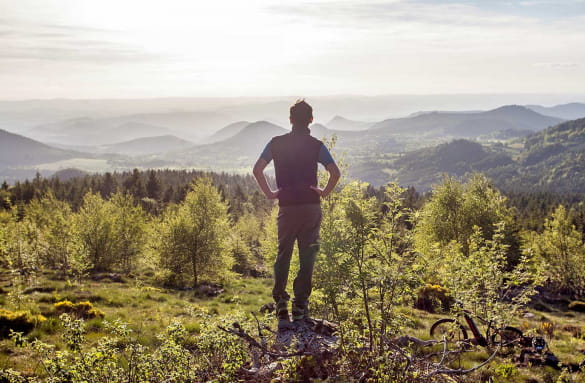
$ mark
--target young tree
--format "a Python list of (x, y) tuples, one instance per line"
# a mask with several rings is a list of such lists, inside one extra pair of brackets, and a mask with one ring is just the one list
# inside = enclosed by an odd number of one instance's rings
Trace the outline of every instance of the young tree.
[(110, 200), (110, 207), (112, 220), (113, 249), (115, 259), (114, 264), (126, 273), (131, 272), (135, 267), (138, 256), (142, 253), (146, 240), (146, 226), (147, 220), (145, 212), (140, 206), (135, 204), (134, 198), (128, 194), (115, 193)]
[(81, 243), (83, 250), (88, 256), (94, 271), (110, 271), (117, 268), (125, 272), (131, 271), (134, 266), (137, 255), (141, 253), (144, 247), (146, 232), (146, 217), (142, 209), (135, 205), (133, 197), (128, 194), (115, 193), (110, 201), (106, 201), (98, 194), (89, 192), (85, 195), (82, 206), (74, 216), (75, 232)]
[(545, 274), (551, 288), (559, 292), (581, 297), (585, 296), (585, 246), (582, 235), (570, 221), (569, 213), (563, 205), (559, 205), (545, 221), (544, 230), (541, 234), (535, 233), (527, 233), (525, 237), (525, 247), (534, 252), (540, 264), (540, 268)]
[(88, 256), (94, 271), (105, 271), (110, 270), (115, 262), (114, 246), (113, 222), (110, 205), (107, 201), (103, 200), (99, 194), (89, 192), (84, 196), (82, 205), (79, 210), (74, 216), (73, 221), (76, 229), (76, 233), (82, 245), (83, 250)]
[(228, 274), (233, 261), (228, 254), (229, 249), (226, 242), (229, 231), (229, 223), (227, 211), (227, 204), (223, 202), (217, 188), (213, 186), (209, 178), (199, 178), (192, 185), (192, 189), (187, 194), (184, 202), (175, 208), (167, 209), (159, 228), (158, 242), (156, 246), (160, 256), (160, 265), (170, 272), (170, 283), (177, 285), (184, 285), (189, 282), (195, 287), (204, 278), (208, 279), (219, 278)]
[(71, 242), (74, 241), (72, 222), (72, 214), (70, 206), (65, 202), (57, 200), (52, 192), (48, 192), (42, 197), (34, 200), (25, 207), (25, 221), (29, 221), (39, 229), (42, 240), (42, 246), (40, 247), (37, 255), (40, 263), (44, 266), (52, 269), (59, 270), (65, 274), (69, 271), (71, 255), (77, 247)]
[(492, 320), (501, 325), (508, 322), (514, 314), (518, 314), (519, 310), (524, 307), (535, 292), (535, 287), (542, 283), (542, 279), (539, 274), (535, 272), (531, 264), (532, 260), (530, 256), (522, 257), (515, 267), (510, 270), (506, 257), (508, 246), (505, 242), (505, 229), (503, 223), (498, 223), (491, 238), (485, 238), (479, 227), (475, 226), (474, 231), (469, 240), (468, 253), (463, 253), (459, 244), (453, 240), (449, 245), (442, 248), (435, 248), (441, 255), (441, 263), (435, 267), (434, 271), (441, 283), (451, 291), (455, 299), (461, 301), (468, 309), (481, 314), (486, 320)]
[[(507, 206), (507, 200), (498, 190), (494, 188), (486, 177), (480, 174), (474, 174), (465, 184), (452, 177), (446, 176), (441, 184), (434, 188), (431, 199), (421, 209), (416, 229), (415, 241), (417, 250), (425, 255), (431, 254), (434, 246), (445, 246), (454, 241), (460, 244), (463, 254), (469, 254), (470, 240), (476, 226), (480, 228), (484, 238), (490, 239), (495, 232), (496, 224), (504, 222), (505, 226), (504, 241), (509, 245), (514, 245), (517, 239), (514, 235), (514, 219), (513, 210)], [(518, 254), (511, 254), (509, 246), (507, 257), (513, 264), (517, 259)], [(515, 250), (516, 246), (511, 249)]]
[(260, 220), (253, 213), (246, 213), (239, 218), (237, 222), (233, 224), (231, 236), (231, 251), (235, 260), (234, 270), (240, 273), (247, 274), (253, 271), (263, 271), (265, 266), (259, 249), (260, 243), (260, 238), (262, 231)]

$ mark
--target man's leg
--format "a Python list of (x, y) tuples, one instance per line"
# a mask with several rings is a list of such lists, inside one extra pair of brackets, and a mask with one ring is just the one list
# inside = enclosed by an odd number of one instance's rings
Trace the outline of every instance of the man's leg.
[(308, 307), (309, 299), (312, 289), (312, 278), (314, 265), (319, 248), (319, 234), (321, 219), (321, 208), (319, 204), (307, 205), (303, 206), (303, 215), (305, 218), (305, 222), (298, 236), (299, 257), (300, 267), (293, 285), (294, 293), (293, 308), (292, 306), (294, 320), (302, 319), (308, 316)]
[(277, 305), (276, 312), (279, 319), (288, 319), (288, 302), (290, 297), (286, 290), (291, 258), (296, 237), (294, 216), (290, 213), (294, 212), (288, 207), (280, 207), (277, 220), (278, 232), (278, 253), (274, 265), (274, 285), (272, 293), (273, 298)]

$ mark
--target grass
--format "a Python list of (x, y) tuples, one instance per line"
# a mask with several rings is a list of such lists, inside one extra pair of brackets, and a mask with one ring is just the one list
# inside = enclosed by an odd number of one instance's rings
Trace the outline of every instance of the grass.
[[(73, 302), (90, 301), (98, 309), (105, 313), (105, 319), (95, 318), (86, 321), (87, 339), (90, 344), (96, 344), (105, 334), (106, 321), (120, 320), (127, 322), (138, 340), (145, 345), (157, 344), (156, 334), (161, 333), (173, 320), (182, 322), (189, 333), (195, 336), (202, 330), (202, 312), (217, 315), (234, 314), (240, 312), (247, 313), (249, 317), (263, 305), (271, 301), (272, 279), (236, 278), (226, 283), (222, 294), (212, 298), (199, 296), (194, 290), (173, 290), (152, 286), (147, 276), (126, 279), (125, 283), (87, 280), (80, 286), (66, 281), (54, 280), (50, 274), (40, 276), (34, 287), (24, 297), (23, 308), (45, 315), (48, 319), (28, 334), (28, 338), (38, 338), (61, 349), (65, 347), (61, 338), (62, 328), (53, 304), (67, 299)], [(517, 318), (511, 325), (522, 329), (526, 333), (545, 336), (551, 350), (563, 363), (579, 363), (584, 359), (585, 345), (585, 313), (569, 312), (560, 310), (545, 312), (531, 310), (527, 316)], [(486, 376), (491, 376), (494, 382), (556, 382), (560, 373), (550, 368), (518, 366), (509, 358), (497, 357), (494, 361), (474, 374), (471, 378), (480, 381)], [(449, 315), (443, 314), (434, 314), (408, 307), (398, 307), (395, 313), (409, 318), (400, 333), (422, 339), (430, 339), (429, 328), (435, 321)], [(24, 372), (39, 372), (40, 367), (28, 350), (16, 348), (10, 339), (0, 340), (0, 368), (14, 368)], [(489, 351), (479, 346), (464, 353), (461, 359), (451, 365), (455, 368), (471, 368), (483, 362), (489, 355)], [(7, 280), (0, 279), (0, 285), (6, 293), (11, 291)], [(576, 382), (585, 381), (581, 374), (573, 374), (572, 379)], [(10, 305), (11, 299), (4, 293), (2, 299)], [(547, 332), (543, 323), (552, 323)]]
[[(181, 321), (190, 333), (197, 334), (201, 327), (199, 313), (206, 312), (217, 315), (224, 315), (239, 312), (257, 312), (262, 305), (271, 301), (271, 279), (239, 278), (229, 282), (224, 286), (225, 291), (217, 297), (201, 297), (194, 291), (185, 291), (160, 288), (148, 285), (148, 281), (137, 279), (130, 279), (125, 283), (87, 280), (81, 285), (73, 285), (66, 281), (50, 280), (51, 276), (43, 275), (37, 279), (34, 290), (29, 288), (21, 308), (43, 314), (48, 320), (26, 335), (31, 339), (39, 339), (47, 343), (53, 344), (59, 349), (64, 348), (61, 336), (62, 327), (54, 308), (54, 303), (66, 300), (74, 302), (89, 301), (98, 309), (105, 313), (105, 319), (94, 318), (86, 321), (86, 337), (90, 344), (95, 344), (105, 333), (105, 321), (121, 320), (127, 323), (143, 345), (154, 345), (157, 341), (156, 334), (160, 333), (174, 321)], [(38, 366), (32, 362), (32, 357), (27, 350), (16, 348), (11, 340), (3, 338), (0, 342), (0, 368), (16, 368), (20, 371), (37, 371)], [(0, 283), (6, 292), (10, 291), (9, 282), (5, 277)], [(5, 300), (7, 295), (1, 295)]]

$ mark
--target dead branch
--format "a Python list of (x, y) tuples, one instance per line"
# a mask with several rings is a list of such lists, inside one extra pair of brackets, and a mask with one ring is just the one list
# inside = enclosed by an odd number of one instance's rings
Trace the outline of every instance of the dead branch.
[[(469, 369), (451, 369), (447, 368), (439, 369), (433, 371), (426, 375), (427, 379), (435, 375), (440, 375), (438, 374), (447, 375), (463, 375), (468, 374), (477, 370), (481, 368), (491, 362), (499, 351), (500, 347), (498, 346), (494, 352), (482, 363)], [(436, 364), (439, 365), (441, 364)]]
[(267, 355), (276, 358), (289, 358), (297, 356), (312, 355), (316, 355), (313, 352), (301, 351), (293, 353), (280, 353), (271, 351), (257, 341), (240, 327), (238, 323), (234, 323), (234, 329), (227, 329), (222, 326), (218, 326), (219, 329), (225, 332), (239, 337), (246, 341), (250, 346), (255, 347), (262, 351), (263, 355)]

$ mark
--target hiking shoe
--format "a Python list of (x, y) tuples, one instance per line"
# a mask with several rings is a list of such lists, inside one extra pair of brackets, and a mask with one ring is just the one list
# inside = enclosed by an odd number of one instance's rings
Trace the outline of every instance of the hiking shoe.
[(278, 319), (278, 325), (277, 327), (279, 332), (290, 330), (294, 330), (295, 328), (296, 327), (294, 323), (289, 320), (289, 318), (285, 318), (287, 319)]
[(288, 301), (285, 300), (277, 302), (276, 307), (276, 317), (280, 320), (284, 320), (288, 321), (289, 319), (289, 315), (287, 305), (288, 307)]
[(305, 307), (297, 306), (293, 304), (292, 309), (292, 318), (294, 322), (305, 320), (303, 319), (308, 318), (308, 309)]

